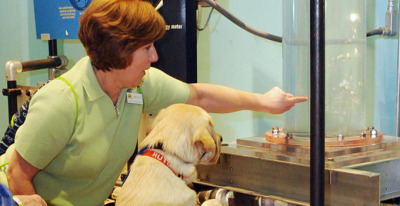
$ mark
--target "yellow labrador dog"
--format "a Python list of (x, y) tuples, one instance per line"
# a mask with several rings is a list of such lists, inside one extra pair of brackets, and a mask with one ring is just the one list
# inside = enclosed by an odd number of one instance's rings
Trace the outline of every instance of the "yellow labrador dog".
[[(186, 185), (193, 181), (197, 176), (195, 165), (200, 164), (215, 164), (219, 158), (221, 143), (221, 136), (216, 133), (211, 116), (204, 110), (196, 106), (184, 104), (174, 104), (163, 110), (157, 115), (153, 122), (151, 131), (139, 146), (140, 150), (134, 162), (117, 198), (116, 206), (148, 206), (152, 205), (157, 206), (165, 205), (178, 206), (191, 206), (196, 205), (196, 193)], [(203, 204), (215, 205), (215, 200)]]

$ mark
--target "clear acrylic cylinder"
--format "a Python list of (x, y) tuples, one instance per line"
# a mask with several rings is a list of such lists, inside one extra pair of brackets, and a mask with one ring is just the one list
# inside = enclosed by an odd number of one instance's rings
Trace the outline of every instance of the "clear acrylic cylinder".
[[(361, 131), (365, 131), (365, 91), (366, 67), (365, 63), (366, 49), (366, 4), (364, 0), (325, 0), (325, 125), (326, 137), (335, 137), (339, 135), (350, 136), (359, 136)], [(295, 95), (310, 96), (310, 0), (284, 0), (283, 7), (284, 22), (283, 41), (283, 89)], [(297, 105), (284, 114), (283, 129), (293, 135), (301, 137), (310, 137), (310, 102)]]

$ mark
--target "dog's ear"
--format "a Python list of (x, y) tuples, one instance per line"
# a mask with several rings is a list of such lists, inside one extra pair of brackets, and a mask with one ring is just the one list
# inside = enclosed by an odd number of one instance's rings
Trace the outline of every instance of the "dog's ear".
[(216, 144), (209, 127), (205, 126), (202, 126), (197, 128), (194, 134), (194, 143), (195, 147), (196, 147), (202, 150), (203, 151), (199, 151), (200, 153), (207, 152), (205, 153), (211, 152), (215, 152), (216, 148)]

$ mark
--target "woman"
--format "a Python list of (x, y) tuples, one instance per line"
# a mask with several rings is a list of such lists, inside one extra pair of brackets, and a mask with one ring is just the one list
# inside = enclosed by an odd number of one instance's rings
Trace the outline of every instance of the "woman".
[(94, 0), (81, 16), (78, 35), (88, 55), (82, 59), (69, 71), (62, 76), (67, 82), (55, 80), (46, 85), (35, 94), (30, 103), (29, 114), (17, 133), (16, 137), (15, 150), (10, 149), (6, 152), (12, 152), (7, 172), (8, 183), (13, 194), (39, 194), (50, 205), (103, 205), (103, 201), (108, 197), (123, 167), (135, 149), (139, 125), (142, 113), (156, 113), (161, 109), (175, 103), (186, 103), (199, 106), (210, 112), (226, 113), (242, 110), (250, 110), (268, 112), (273, 114), (287, 111), (297, 103), (307, 101), (307, 97), (295, 97), (276, 87), (264, 94), (250, 93), (212, 84), (187, 84), (171, 77), (159, 70), (150, 67), (150, 63), (158, 61), (158, 57), (153, 42), (161, 38), (165, 32), (165, 22), (148, 2), (135, 0)]

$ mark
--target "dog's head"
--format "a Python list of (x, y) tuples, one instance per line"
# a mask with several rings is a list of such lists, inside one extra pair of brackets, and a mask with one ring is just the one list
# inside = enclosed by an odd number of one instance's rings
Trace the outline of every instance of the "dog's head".
[(160, 112), (153, 121), (149, 135), (144, 139), (140, 146), (140, 148), (147, 146), (150, 148), (162, 147), (162, 150), (170, 154), (177, 156), (185, 162), (195, 164), (199, 163), (204, 164), (215, 164), (219, 157), (221, 143), (222, 139), (220, 135), (215, 132), (213, 121), (210, 115), (206, 111), (199, 107), (186, 104), (174, 104), (165, 109), (161, 110)]

